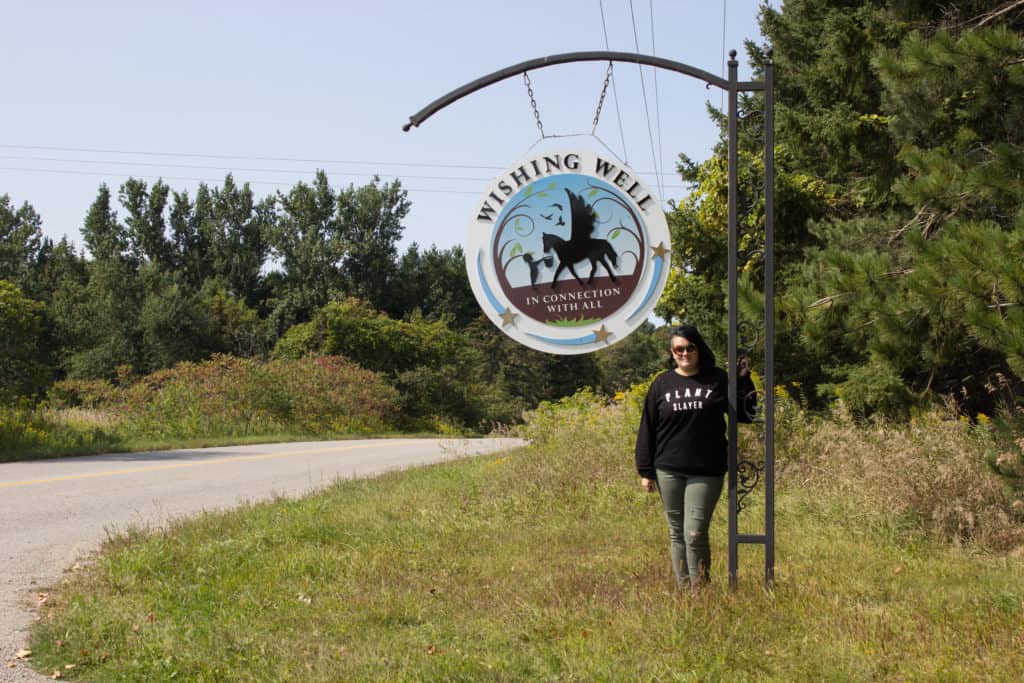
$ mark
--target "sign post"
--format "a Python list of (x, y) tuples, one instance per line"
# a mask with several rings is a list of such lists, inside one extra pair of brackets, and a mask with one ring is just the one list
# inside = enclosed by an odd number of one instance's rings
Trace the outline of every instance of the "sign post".
[[(468, 273), (477, 299), (493, 323), (528, 347), (568, 355), (590, 352), (620, 340), (642, 323), (664, 289), (669, 253), (668, 229), (659, 204), (629, 168), (593, 152), (569, 150), (526, 158), (495, 179), (474, 210), (466, 256)], [(454, 102), (494, 83), (538, 69), (569, 63), (591, 61), (623, 62), (651, 66), (696, 78), (727, 92), (729, 145), (728, 252), (729, 368), (735, 368), (740, 342), (764, 342), (764, 392), (760, 404), (763, 453), (751, 459), (738, 460), (737, 408), (747, 397), (738, 396), (735, 371), (730, 374), (728, 478), (729, 500), (729, 581), (734, 586), (738, 576), (738, 549), (741, 544), (763, 545), (765, 553), (764, 578), (768, 586), (774, 579), (774, 67), (770, 49), (766, 54), (763, 81), (738, 81), (736, 51), (730, 51), (728, 80), (676, 61), (643, 54), (603, 51), (565, 53), (527, 61), (491, 73), (443, 95), (412, 116), (402, 129), (407, 131)], [(764, 321), (740, 323), (737, 306), (739, 254), (739, 200), (738, 159), (739, 93), (763, 92), (764, 188)], [(739, 514), (749, 493), (763, 477), (765, 484), (765, 520), (763, 533), (745, 534), (739, 531)], [(740, 330), (753, 330), (755, 339), (740, 339)]]

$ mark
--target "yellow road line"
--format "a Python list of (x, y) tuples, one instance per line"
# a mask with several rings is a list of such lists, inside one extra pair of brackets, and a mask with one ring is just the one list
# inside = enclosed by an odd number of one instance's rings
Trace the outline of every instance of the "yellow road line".
[(9, 482), (0, 482), (0, 488), (12, 488), (66, 481), (149, 472), (240, 461), (250, 461), (336, 451), (338, 452), (369, 448), (380, 445), (375, 442), (370, 444), (352, 445), (277, 453), (271, 453), (225, 457), (206, 460), (159, 465), (62, 476), (40, 479)]

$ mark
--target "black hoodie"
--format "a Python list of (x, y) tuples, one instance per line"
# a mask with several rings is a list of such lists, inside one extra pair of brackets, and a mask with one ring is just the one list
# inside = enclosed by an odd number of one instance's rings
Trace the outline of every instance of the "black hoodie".
[[(687, 475), (720, 476), (727, 472), (727, 446), (725, 419), (728, 409), (728, 374), (723, 370), (713, 366), (709, 371), (702, 370), (698, 375), (685, 376), (673, 370), (661, 374), (654, 380), (647, 394), (637, 438), (635, 454), (637, 472), (644, 477), (654, 480), (656, 468)], [(753, 396), (754, 386), (749, 376), (740, 376), (738, 383), (738, 406), (752, 405), (745, 397)], [(751, 417), (744, 408), (739, 408), (738, 422), (751, 422)]]

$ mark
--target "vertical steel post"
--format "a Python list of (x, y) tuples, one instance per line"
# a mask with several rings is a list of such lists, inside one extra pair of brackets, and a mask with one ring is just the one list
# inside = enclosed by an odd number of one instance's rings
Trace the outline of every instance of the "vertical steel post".
[(765, 583), (770, 586), (774, 580), (775, 478), (775, 361), (774, 354), (775, 308), (774, 296), (775, 282), (774, 227), (774, 71), (772, 49), (766, 53), (764, 103), (765, 224), (765, 266), (764, 281), (766, 339), (765, 344), (765, 397), (764, 401), (765, 421)]
[(738, 96), (736, 51), (732, 49), (729, 53), (728, 72), (728, 301), (728, 368), (729, 374), (728, 397), (728, 518), (729, 553), (728, 564), (729, 583), (732, 587), (737, 583), (738, 563), (738, 435), (737, 416), (738, 376), (736, 371), (737, 355), (738, 315), (737, 307), (738, 297), (737, 289), (738, 237)]

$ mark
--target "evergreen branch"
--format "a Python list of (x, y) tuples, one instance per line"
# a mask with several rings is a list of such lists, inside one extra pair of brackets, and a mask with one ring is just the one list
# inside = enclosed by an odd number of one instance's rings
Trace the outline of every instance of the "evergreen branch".
[(1017, 8), (1024, 8), (1024, 0), (1014, 0), (1003, 7), (995, 10), (989, 13), (975, 18), (981, 20), (973, 27), (976, 29), (981, 27), (998, 17)]
[(922, 233), (927, 235), (936, 220), (936, 215), (928, 211), (927, 207), (921, 207), (910, 221), (905, 224), (893, 234), (889, 241), (890, 247), (899, 241), (907, 230), (913, 227), (922, 226)]
[[(956, 210), (950, 210), (940, 214), (931, 212), (928, 207), (924, 206), (917, 212), (913, 218), (895, 232), (889, 239), (890, 247), (899, 241), (906, 230), (915, 227), (919, 227), (922, 236), (927, 239), (931, 238), (934, 234), (936, 229), (943, 223), (956, 215)], [(958, 194), (957, 199), (962, 200), (968, 199), (970, 195), (966, 192)]]
[(822, 298), (809, 305), (809, 308), (814, 308), (826, 304), (831, 305), (835, 299), (845, 296), (844, 292), (840, 294), (830, 295)]

